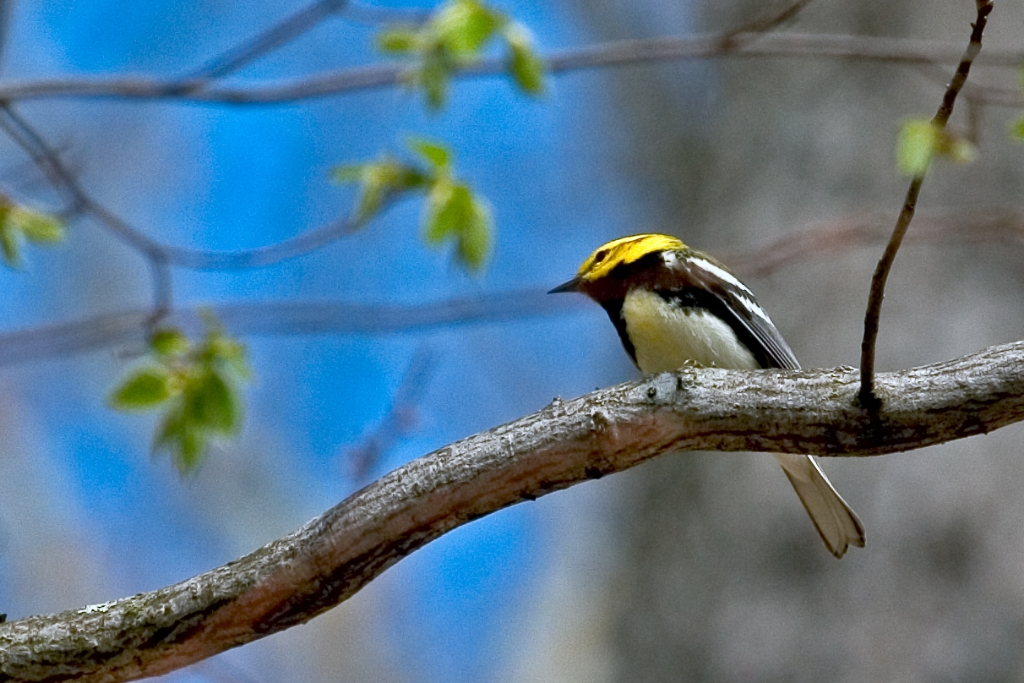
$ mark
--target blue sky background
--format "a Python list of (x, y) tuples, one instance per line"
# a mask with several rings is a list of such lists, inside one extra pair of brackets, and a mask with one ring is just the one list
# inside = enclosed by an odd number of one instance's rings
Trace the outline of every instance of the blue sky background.
[[(414, 429), (385, 455), (374, 476), (447, 443), (539, 409), (556, 395), (573, 396), (633, 375), (601, 310), (581, 303), (567, 315), (385, 335), (301, 335), (246, 339), (256, 378), (246, 389), (247, 421), (240, 441), (212, 451), (205, 466), (191, 478), (179, 478), (167, 459), (148, 457), (153, 418), (112, 413), (104, 397), (131, 364), (135, 349), (114, 349), (6, 368), (0, 378), (4, 409), (0, 488), (0, 609), (13, 618), (104, 601), (179, 581), (255, 549), (341, 500), (359, 484), (348, 477), (344, 453), (378, 425), (417, 352), (431, 359)], [(465, 275), (446, 251), (427, 248), (420, 239), (419, 202), (404, 202), (356, 235), (301, 258), (262, 269), (220, 272), (173, 271), (175, 304), (180, 307), (241, 300), (324, 299), (373, 304), (413, 304), (522, 289), (546, 289), (567, 279), (585, 256), (605, 239), (630, 232), (645, 219), (613, 160), (616, 146), (627, 144), (598, 72), (555, 77), (545, 98), (530, 101), (499, 77), (455, 84), (446, 110), (429, 114), (418, 95), (397, 88), (266, 107), (64, 99), (24, 103), (19, 110), (55, 144), (91, 194), (149, 236), (172, 245), (227, 250), (269, 245), (349, 213), (355, 193), (328, 180), (332, 166), (403, 151), (412, 134), (444, 141), (454, 150), (457, 173), (491, 201), (498, 231), (493, 259), (481, 276)], [(397, 680), (497, 681), (522, 614), (546, 568), (562, 505), (543, 501), (502, 512), (455, 531), (405, 561), (364, 592), (376, 592), (363, 628), (382, 638)], [(101, 2), (14, 3), (2, 69), (9, 79), (134, 74), (169, 77), (186, 73), (302, 6), (295, 2)], [(5, 332), (149, 305), (149, 275), (144, 261), (90, 219), (74, 221), (66, 244), (32, 252), (23, 271), (0, 270), (0, 325)], [(306, 36), (228, 78), (234, 84), (255, 83), (373, 61), (372, 29), (341, 18), (329, 20)], [(587, 42), (579, 21), (555, 2), (504, 2), (499, 7), (532, 27), (541, 50)], [(4, 191), (44, 208), (58, 205), (39, 172), (7, 142), (0, 178)], [(261, 673), (260, 644), (225, 655), (229, 670), (211, 664), (171, 675), (177, 681), (220, 679), (277, 680), (273, 667)]]

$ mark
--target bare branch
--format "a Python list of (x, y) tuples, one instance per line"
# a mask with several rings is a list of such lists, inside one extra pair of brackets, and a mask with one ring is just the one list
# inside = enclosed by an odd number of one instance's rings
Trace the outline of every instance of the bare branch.
[[(362, 224), (351, 217), (336, 220), (275, 244), (246, 250), (226, 251), (212, 251), (166, 245), (147, 236), (88, 194), (54, 149), (36, 129), (10, 105), (0, 102), (0, 129), (7, 133), (49, 177), (54, 185), (65, 195), (68, 206), (63, 212), (70, 216), (85, 213), (92, 215), (103, 227), (146, 259), (153, 274), (154, 317), (158, 317), (169, 309), (172, 301), (168, 267), (173, 266), (198, 270), (225, 270), (264, 267), (311, 253), (357, 230)], [(394, 205), (395, 199), (383, 201), (381, 212)]]
[[(879, 322), (886, 281), (904, 236), (913, 218), (918, 198), (926, 171), (922, 171), (913, 178), (908, 189), (903, 207), (886, 248), (873, 274), (865, 316), (861, 358), (861, 388), (859, 396), (862, 406), (871, 411), (876, 410), (880, 401), (874, 390), (873, 384), (875, 349), (879, 328)], [(937, 112), (931, 121), (938, 129), (945, 129), (957, 98), (966, 81), (973, 63), (980, 52), (982, 36), (993, 6), (993, 1), (978, 0), (976, 21), (973, 25), (969, 43), (947, 88)]]
[(150, 315), (152, 320), (158, 319), (171, 305), (172, 294), (168, 269), (169, 259), (165, 250), (161, 245), (133, 227), (91, 197), (78, 182), (74, 175), (65, 165), (57, 152), (44, 138), (11, 104), (0, 101), (0, 128), (29, 155), (32, 160), (47, 176), (56, 188), (65, 195), (68, 205), (64, 211), (69, 217), (84, 212), (90, 213), (112, 234), (136, 250), (146, 259), (151, 271), (154, 305)]
[(271, 52), (291, 42), (312, 29), (331, 16), (340, 13), (349, 4), (347, 0), (319, 0), (299, 10), (252, 38), (238, 45), (212, 60), (183, 80), (194, 82), (190, 89), (201, 89), (214, 79), (222, 78), (244, 67)]
[[(335, 301), (228, 302), (209, 306), (232, 333), (244, 336), (273, 336), (307, 334), (377, 334), (421, 330), (464, 323), (471, 324), (564, 314), (585, 308), (583, 301), (547, 296), (539, 289), (449, 300), (420, 306), (382, 305), (361, 305)], [(78, 320), (0, 334), (0, 368), (107, 348), (144, 345), (152, 310), (128, 310)], [(763, 277), (797, 263), (826, 258), (886, 240), (888, 230), (882, 213), (873, 213), (817, 224), (745, 252), (718, 252), (726, 263), (747, 278)], [(1002, 211), (932, 214), (917, 218), (918, 229), (907, 238), (910, 243), (931, 245), (993, 243), (1019, 248), (1024, 246), (1024, 218), (1019, 211)], [(164, 313), (163, 322), (196, 330), (202, 329), (196, 310), (181, 308)]]
[[(242, 250), (224, 251), (214, 251), (160, 244), (160, 252), (167, 261), (175, 266), (195, 270), (228, 270), (258, 268), (276, 264), (314, 252), (364, 227), (364, 223), (349, 216), (308, 230), (286, 240), (265, 246)], [(378, 216), (396, 203), (393, 197), (383, 201)]]
[[(310, 253), (352, 232), (356, 225), (349, 219), (338, 220), (279, 243), (248, 250), (221, 252), (184, 248), (160, 243), (122, 219), (87, 193), (46, 140), (8, 102), (12, 100), (42, 96), (131, 97), (216, 101), (227, 91), (197, 89), (194, 80), (154, 81), (123, 79), (104, 82), (82, 80), (33, 85), (0, 87), (0, 125), (69, 197), (69, 213), (89, 212), (114, 235), (147, 258), (153, 277), (153, 320), (157, 320), (173, 305), (168, 267), (208, 270), (262, 267)], [(554, 72), (650, 61), (713, 57), (728, 54), (821, 56), (928, 64), (948, 58), (949, 47), (941, 43), (846, 36), (767, 35), (757, 32), (737, 32), (714, 36), (609, 43), (552, 56), (548, 67)], [(403, 72), (398, 66), (387, 65), (338, 72), (286, 85), (241, 90), (223, 100), (228, 101), (237, 96), (248, 103), (261, 103), (330, 94), (368, 87), (398, 84)], [(323, 1), (306, 8), (210, 67), (212, 76), (234, 68), (308, 29), (344, 5), (340, 0)], [(758, 30), (766, 30), (789, 18), (807, 3), (799, 0), (784, 11), (757, 24)], [(465, 69), (465, 75), (484, 75), (502, 72), (502, 61), (489, 61)], [(994, 63), (1015, 64), (1023, 57), (1017, 52), (995, 54)]]
[(407, 368), (401, 383), (391, 398), (391, 404), (385, 417), (367, 434), (363, 436), (358, 444), (345, 448), (341, 456), (344, 460), (344, 467), (353, 481), (362, 482), (377, 469), (383, 456), (403, 437), (407, 435), (416, 423), (416, 413), (423, 395), (429, 383), (429, 377), (435, 359), (433, 355), (424, 345), (417, 350)]
[[(306, 334), (373, 334), (420, 330), (457, 324), (501, 321), (549, 315), (562, 315), (571, 310), (583, 308), (585, 303), (573, 299), (547, 296), (542, 289), (463, 298), (416, 306), (351, 304), (334, 301), (269, 301), (225, 303), (208, 307), (232, 334), (247, 336), (272, 336)], [(133, 310), (0, 334), (0, 367), (32, 362), (105, 348), (145, 345), (152, 310)], [(163, 319), (167, 324), (198, 330), (202, 329), (202, 318), (196, 310), (182, 309), (168, 313)]]
[(109, 683), (166, 673), (306, 621), (344, 601), (405, 556), (456, 527), (500, 509), (640, 464), (659, 455), (694, 450), (798, 452), (835, 456), (879, 455), (913, 449), (987, 432), (1024, 419), (1024, 342), (1015, 342), (963, 358), (875, 378), (884, 403), (871, 419), (856, 404), (860, 378), (852, 367), (820, 371), (738, 371), (690, 368), (653, 376), (568, 401), (556, 401), (540, 412), (450, 445), (393, 471), (295, 532), (229, 564), (173, 586), (102, 605), (0, 624), (0, 682), (79, 680)]
[[(834, 257), (856, 248), (885, 243), (891, 233), (891, 218), (880, 212), (872, 212), (816, 223), (759, 246), (741, 251), (715, 250), (723, 261), (746, 278), (764, 277), (793, 265)], [(916, 215), (915, 232), (907, 235), (905, 241), (911, 244), (935, 246), (979, 244), (986, 243), (1016, 248), (1024, 247), (1024, 213), (1009, 209), (990, 209), (982, 211), (973, 209), (969, 211), (932, 212)]]
[(759, 39), (762, 35), (793, 19), (814, 0), (795, 0), (781, 10), (769, 15), (758, 17), (729, 32), (723, 37), (721, 45), (722, 49), (735, 49), (738, 43), (751, 41)]
[[(961, 47), (945, 42), (863, 36), (787, 33), (756, 35), (738, 34), (723, 46), (724, 34), (617, 41), (554, 52), (545, 61), (550, 73), (562, 73), (599, 68), (647, 63), (726, 57), (790, 57), (874, 62), (907, 65), (957, 62), (962, 53)], [(0, 84), (0, 101), (12, 102), (31, 99), (92, 98), (131, 100), (165, 100), (226, 105), (260, 105), (334, 96), (365, 90), (400, 86), (406, 70), (399, 64), (382, 64), (327, 72), (319, 75), (288, 80), (268, 85), (210, 87), (190, 93), (187, 81), (141, 77), (41, 79)], [(461, 69), (454, 76), (463, 78), (496, 76), (506, 73), (506, 62), (501, 59), (488, 59)], [(1015, 69), (1024, 59), (1024, 49), (987, 50), (981, 64)]]

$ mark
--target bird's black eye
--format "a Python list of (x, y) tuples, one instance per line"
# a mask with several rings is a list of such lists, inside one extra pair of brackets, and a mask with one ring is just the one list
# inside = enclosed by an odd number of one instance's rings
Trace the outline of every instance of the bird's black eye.
[(594, 258), (594, 263), (596, 264), (600, 263), (607, 257), (608, 253), (608, 249), (600, 249), (595, 253)]

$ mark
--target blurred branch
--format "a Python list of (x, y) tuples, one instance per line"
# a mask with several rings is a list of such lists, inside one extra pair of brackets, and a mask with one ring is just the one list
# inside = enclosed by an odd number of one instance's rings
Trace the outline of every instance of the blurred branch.
[(739, 43), (752, 41), (758, 39), (764, 34), (793, 19), (814, 0), (795, 0), (787, 6), (775, 13), (756, 18), (725, 34), (722, 39), (721, 44), (722, 49), (735, 49)]
[(195, 72), (183, 80), (193, 83), (185, 88), (185, 92), (203, 88), (210, 80), (222, 78), (242, 68), (275, 50), (291, 42), (317, 26), (328, 18), (341, 12), (349, 4), (348, 0), (319, 0), (295, 12), (283, 20), (250, 39), (232, 48), (223, 54), (211, 60)]
[[(209, 270), (263, 267), (313, 252), (358, 228), (352, 219), (337, 220), (282, 242), (254, 249), (235, 251), (209, 251), (162, 244), (126, 222), (88, 194), (46, 140), (9, 103), (14, 100), (36, 97), (154, 97), (184, 100), (265, 102), (290, 100), (332, 94), (363, 88), (398, 84), (404, 74), (400, 67), (389, 65), (348, 70), (282, 85), (229, 91), (207, 88), (210, 79), (225, 75), (293, 39), (347, 6), (342, 0), (324, 0), (311, 5), (212, 62), (194, 77), (172, 81), (117, 79), (107, 81), (71, 80), (0, 86), (0, 125), (69, 197), (69, 214), (90, 213), (109, 231), (146, 258), (153, 275), (154, 320), (160, 318), (172, 305), (169, 267)], [(949, 46), (941, 43), (848, 36), (768, 35), (762, 33), (789, 19), (810, 0), (799, 0), (778, 14), (753, 22), (742, 30), (715, 36), (613, 42), (554, 55), (548, 65), (553, 72), (664, 60), (713, 57), (727, 54), (748, 55), (799, 55), (929, 64), (948, 59)], [(496, 74), (506, 69), (503, 61), (491, 60), (466, 68), (465, 75)], [(988, 55), (994, 63), (1016, 65), (1024, 56), (1019, 52)], [(998, 100), (1002, 104), (1013, 103), (1012, 93), (1000, 92)]]
[(382, 456), (394, 447), (395, 443), (412, 429), (416, 421), (416, 413), (423, 395), (429, 383), (429, 377), (434, 364), (434, 356), (422, 345), (416, 352), (407, 369), (400, 385), (391, 397), (391, 405), (386, 416), (369, 434), (363, 437), (358, 445), (347, 448), (342, 456), (352, 479), (362, 481), (379, 466)]
[[(419, 306), (383, 305), (377, 306), (325, 301), (262, 301), (229, 303), (203, 307), (211, 311), (233, 335), (260, 336), (331, 334), (383, 334), (421, 330), (458, 324), (489, 322), (562, 314), (583, 307), (583, 303), (566, 298), (548, 296), (540, 289), (457, 299)], [(148, 310), (134, 310), (0, 334), (0, 367), (67, 356), (72, 354), (119, 346), (143, 346), (147, 339), (147, 324), (152, 312)], [(196, 310), (181, 309), (168, 312), (163, 321), (190, 330), (202, 330), (202, 315)]]
[[(909, 65), (957, 62), (962, 53), (962, 48), (947, 42), (864, 36), (789, 33), (771, 34), (741, 32), (698, 36), (616, 41), (554, 52), (546, 60), (548, 72), (558, 73), (637, 64), (723, 57), (789, 57), (859, 61)], [(160, 100), (235, 105), (261, 105), (340, 95), (353, 92), (401, 85), (405, 76), (405, 66), (397, 64), (381, 64), (326, 72), (267, 85), (210, 87), (191, 91), (189, 81), (139, 77), (42, 79), (0, 84), (0, 100), (9, 102), (33, 99), (86, 98)], [(981, 64), (1015, 70), (1024, 59), (1024, 49), (996, 49), (987, 51)], [(488, 59), (456, 70), (457, 77), (499, 76), (506, 73), (507, 65), (503, 59)]]
[[(550, 297), (539, 289), (456, 299), (418, 306), (352, 304), (334, 301), (289, 301), (231, 302), (208, 306), (233, 334), (248, 336), (271, 336), (327, 334), (390, 334), (463, 324), (485, 323), (564, 314), (586, 308), (583, 302), (570, 298)], [(146, 341), (151, 311), (141, 309), (96, 316), (85, 319), (0, 334), (0, 368), (107, 348), (142, 346)], [(750, 250), (730, 253), (721, 249), (717, 252), (732, 269), (748, 278), (764, 277), (792, 265), (830, 257), (884, 241), (890, 231), (883, 213), (876, 213), (817, 224)], [(918, 217), (918, 229), (907, 238), (909, 243), (936, 246), (992, 243), (1019, 247), (1024, 246), (1024, 216), (1019, 211), (1001, 211), (933, 214)], [(181, 308), (167, 312), (163, 320), (181, 328), (201, 330), (200, 314), (195, 310)]]
[(211, 81), (223, 78), (298, 39), (331, 17), (343, 15), (349, 20), (377, 24), (394, 21), (422, 21), (428, 14), (422, 11), (361, 6), (346, 0), (320, 0), (298, 10), (281, 21), (249, 39), (244, 41), (209, 61), (194, 72), (180, 79), (182, 94), (199, 91), (207, 87)]
[[(790, 266), (839, 255), (856, 248), (871, 246), (885, 241), (891, 233), (891, 218), (879, 211), (815, 224), (752, 249), (731, 253), (723, 248), (715, 251), (729, 267), (747, 278), (765, 277)], [(958, 212), (933, 212), (917, 216), (915, 232), (908, 235), (906, 241), (910, 244), (935, 246), (950, 245), (991, 244), (1024, 247), (1024, 214), (1015, 210), (987, 210)]]
[(64, 208), (65, 218), (87, 213), (91, 214), (112, 234), (136, 250), (146, 259), (151, 271), (154, 306), (150, 314), (152, 321), (158, 318), (172, 305), (168, 254), (163, 246), (130, 225), (94, 199), (87, 193), (61, 159), (59, 154), (27, 120), (19, 114), (11, 104), (0, 100), (0, 127), (32, 160), (46, 175), (57, 189), (65, 195), (68, 206)]
[[(918, 198), (928, 165), (911, 179), (903, 207), (889, 241), (873, 275), (865, 314), (861, 358), (861, 387), (858, 397), (860, 405), (872, 412), (877, 411), (880, 401), (873, 387), (876, 342), (879, 330), (879, 323), (886, 281), (904, 236), (913, 218)], [(939, 130), (944, 130), (952, 113), (956, 100), (968, 77), (971, 67), (981, 50), (983, 33), (993, 6), (992, 0), (977, 0), (977, 14), (967, 47), (945, 92), (941, 103), (930, 124)]]
[(537, 413), (452, 444), (397, 469), (289, 535), (226, 565), (168, 588), (49, 616), (36, 616), (0, 625), (0, 681), (70, 681), (111, 683), (164, 674), (232, 648), (303, 623), (346, 600), (396, 562), (445, 533), (489, 513), (631, 467), (657, 456), (693, 450), (792, 452), (836, 456), (865, 456), (901, 452), (991, 431), (1024, 419), (1024, 342), (1017, 341), (956, 360), (877, 376), (877, 391), (887, 400), (871, 418), (854, 405), (860, 376), (850, 367), (819, 371), (738, 371), (690, 368), (652, 376), (563, 402), (558, 400)]
[[(62, 211), (68, 218), (86, 213), (91, 215), (114, 236), (142, 255), (147, 261), (153, 273), (154, 316), (158, 317), (170, 307), (172, 300), (168, 267), (173, 266), (199, 270), (224, 270), (262, 267), (278, 263), (313, 252), (362, 227), (360, 220), (347, 218), (331, 222), (275, 244), (246, 250), (216, 251), (187, 248), (164, 244), (149, 237), (89, 195), (61, 159), (59, 154), (27, 120), (14, 110), (14, 106), (0, 102), (0, 128), (21, 147), (65, 196), (68, 206)], [(382, 211), (394, 203), (394, 198), (383, 202)]]
[[(161, 243), (128, 223), (88, 194), (48, 142), (11, 105), (12, 101), (37, 97), (75, 97), (158, 98), (262, 104), (333, 94), (370, 87), (399, 85), (404, 73), (400, 66), (386, 65), (346, 70), (274, 86), (236, 89), (208, 88), (211, 80), (228, 74), (305, 33), (331, 15), (356, 9), (343, 0), (320, 0), (219, 57), (191, 77), (170, 81), (135, 79), (90, 80), (76, 79), (0, 86), (0, 125), (68, 197), (67, 213), (74, 215), (84, 212), (92, 215), (110, 232), (145, 257), (152, 272), (154, 307), (150, 317), (156, 321), (173, 305), (169, 267), (209, 270), (263, 267), (316, 251), (359, 227), (352, 219), (337, 220), (276, 244), (240, 251), (212, 251), (179, 247)], [(790, 19), (810, 1), (798, 0), (779, 13), (752, 22), (737, 31), (711, 36), (624, 41), (563, 52), (552, 56), (547, 67), (554, 72), (677, 59), (708, 58), (730, 54), (750, 56), (806, 56), (857, 59), (929, 65), (949, 59), (950, 46), (942, 43), (849, 36), (799, 35), (767, 35), (763, 33)], [(498, 74), (507, 68), (503, 60), (489, 60), (465, 68), (464, 75)], [(1022, 52), (988, 53), (991, 63), (1014, 66), (1024, 59)], [(1002, 90), (995, 95), (999, 104), (1020, 103), (1011, 93)]]

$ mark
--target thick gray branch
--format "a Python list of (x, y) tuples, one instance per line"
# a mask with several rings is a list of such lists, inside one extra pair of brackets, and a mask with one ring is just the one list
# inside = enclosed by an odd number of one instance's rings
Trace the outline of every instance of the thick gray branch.
[(854, 368), (797, 372), (685, 369), (613, 387), (570, 401), (556, 401), (539, 412), (440, 449), (385, 476), (294, 533), (232, 563), (170, 587), (107, 604), (0, 625), (0, 681), (121, 681), (165, 673), (310, 619), (345, 600), (406, 555), (457, 526), (500, 509), (610, 473), (621, 471), (661, 454), (687, 450), (784, 451), (836, 456), (879, 455), (918, 448), (990, 431), (1024, 419), (1024, 342), (1016, 342), (956, 360), (876, 377), (881, 410), (871, 418), (854, 406), (860, 380)]

